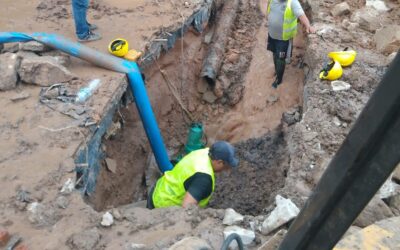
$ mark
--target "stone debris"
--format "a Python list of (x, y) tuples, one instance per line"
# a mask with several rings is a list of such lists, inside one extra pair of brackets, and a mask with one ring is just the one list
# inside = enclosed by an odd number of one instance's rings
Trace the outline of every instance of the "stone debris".
[(217, 100), (217, 96), (215, 96), (215, 94), (211, 91), (206, 91), (203, 95), (203, 100), (207, 102), (208, 103), (212, 104), (213, 103)]
[(378, 197), (381, 199), (385, 199), (400, 193), (400, 185), (399, 185), (392, 181), (392, 178), (393, 174), (392, 174), (381, 187), (378, 192)]
[(40, 52), (45, 52), (50, 50), (52, 49), (43, 44), (36, 41), (28, 41), (30, 42), (23, 43), (19, 43), (19, 50), (25, 51)]
[(223, 224), (228, 226), (236, 224), (241, 222), (244, 220), (244, 216), (238, 213), (233, 209), (231, 208), (229, 208), (225, 210), (225, 215), (223, 220)]
[(74, 189), (75, 185), (74, 181), (70, 178), (68, 178), (68, 179), (64, 184), (60, 192), (62, 194), (67, 195), (71, 193)]
[(278, 249), (278, 248), (280, 244), (283, 240), (287, 232), (288, 231), (283, 229), (281, 230), (280, 230), (271, 238), (260, 247), (259, 246), (258, 250), (274, 250)]
[[(230, 235), (234, 233), (238, 234), (241, 238), (244, 245), (248, 245), (252, 243), (253, 242), (255, 238), (255, 234), (254, 231), (245, 229), (237, 226), (229, 226), (224, 229), (224, 239), (228, 238), (229, 236)], [(237, 245), (236, 241), (229, 245), (235, 248)]]
[(67, 197), (63, 196), (59, 196), (56, 200), (56, 204), (59, 208), (66, 209), (68, 206), (69, 205), (69, 201)]
[(352, 86), (348, 83), (343, 81), (332, 81), (331, 84), (332, 90), (336, 92), (339, 91), (349, 90), (351, 87)]
[(15, 102), (27, 99), (28, 98), (31, 96), (30, 93), (26, 92), (21, 92), (16, 94), (15, 94), (10, 97), (10, 100), (14, 102)]
[(103, 214), (102, 218), (101, 225), (105, 227), (109, 227), (114, 223), (114, 219), (112, 214), (109, 212), (105, 212), (107, 213)]
[(390, 208), (378, 197), (374, 197), (364, 209), (354, 222), (353, 224), (356, 226), (362, 227), (363, 228), (368, 226), (378, 221), (391, 217), (395, 216), (394, 215)]
[(169, 250), (210, 250), (212, 249), (210, 245), (204, 240), (200, 238), (196, 237), (188, 237), (179, 241), (170, 247)]
[(276, 201), (277, 206), (265, 220), (262, 224), (261, 228), (261, 232), (265, 235), (267, 235), (271, 232), (285, 224), (296, 217), (300, 211), (298, 207), (289, 199), (286, 199), (279, 195), (277, 195), (275, 199)]
[(29, 204), (27, 209), (29, 214), (28, 218), (31, 223), (38, 227), (53, 226), (60, 218), (59, 214), (56, 211), (56, 210), (49, 206), (46, 206), (42, 204), (37, 202), (32, 202), (34, 203)]
[(381, 28), (381, 25), (379, 12), (374, 9), (370, 8), (365, 8), (358, 10), (353, 14), (352, 19), (353, 22), (357, 23), (360, 28), (366, 31), (373, 33), (375, 33), (377, 29)]
[(18, 79), (17, 71), (20, 62), (16, 54), (10, 53), (0, 54), (0, 91), (10, 90), (16, 88)]
[(400, 47), (400, 25), (388, 25), (377, 31), (374, 37), (375, 39), (377, 50), (382, 53), (386, 54), (390, 54), (394, 52), (397, 52)]
[(18, 72), (21, 80), (25, 82), (42, 86), (49, 86), (56, 83), (61, 83), (70, 81), (76, 77), (66, 68), (59, 63), (55, 58), (48, 56), (38, 57), (40, 56), (30, 56), (24, 58), (21, 62)]
[(366, 0), (366, 6), (368, 7), (372, 7), (378, 11), (381, 12), (386, 12), (390, 10), (386, 5), (384, 1), (380, 0)]
[(68, 240), (67, 243), (71, 249), (87, 250), (91, 250), (96, 249), (96, 247), (101, 238), (101, 234), (99, 232), (96, 228), (91, 228), (93, 229), (88, 229), (84, 230), (81, 232), (73, 234)]
[(125, 247), (126, 250), (149, 250), (152, 249), (148, 247), (144, 244), (128, 243)]
[(116, 173), (117, 169), (117, 163), (114, 159), (108, 158), (105, 159), (107, 168), (110, 172), (115, 173)]
[(342, 3), (335, 5), (331, 11), (331, 14), (334, 16), (340, 16), (350, 14), (350, 7), (348, 3), (346, 2), (342, 2)]

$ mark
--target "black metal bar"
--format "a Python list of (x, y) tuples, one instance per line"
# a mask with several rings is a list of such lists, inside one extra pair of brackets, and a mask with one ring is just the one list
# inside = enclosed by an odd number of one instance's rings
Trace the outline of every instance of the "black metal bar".
[(400, 160), (400, 57), (399, 52), (373, 94), (345, 140), (330, 163), (324, 174), (298, 216), (291, 226), (285, 238), (278, 249), (283, 250), (317, 250), (332, 249), (385, 181), (393, 171)]

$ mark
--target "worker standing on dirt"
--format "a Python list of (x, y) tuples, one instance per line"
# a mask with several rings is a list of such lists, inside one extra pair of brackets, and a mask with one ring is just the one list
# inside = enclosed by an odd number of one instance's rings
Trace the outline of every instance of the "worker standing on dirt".
[(101, 39), (100, 35), (93, 32), (93, 30), (97, 30), (97, 26), (93, 24), (89, 24), (87, 21), (87, 11), (89, 4), (89, 0), (72, 0), (72, 4), (73, 14), (75, 25), (76, 33), (79, 42), (86, 42), (95, 41)]
[(276, 77), (272, 85), (276, 89), (282, 81), (285, 69), (286, 62), (290, 62), (292, 51), (293, 38), (294, 38), (297, 32), (297, 20), (299, 19), (304, 26), (307, 33), (314, 33), (315, 29), (311, 26), (308, 18), (307, 17), (298, 0), (269, 0), (267, 12), (268, 16), (268, 44), (267, 49), (273, 53), (273, 57), (275, 68)]
[(195, 204), (201, 207), (205, 207), (208, 203), (215, 186), (215, 177), (214, 173), (220, 172), (238, 167), (238, 160), (235, 155), (235, 150), (233, 146), (227, 142), (223, 141), (216, 141), (211, 147), (194, 151), (185, 156), (171, 171), (166, 171), (162, 177), (157, 182), (148, 195), (147, 208), (151, 209), (156, 208), (175, 206), (179, 206), (186, 207), (191, 204)]

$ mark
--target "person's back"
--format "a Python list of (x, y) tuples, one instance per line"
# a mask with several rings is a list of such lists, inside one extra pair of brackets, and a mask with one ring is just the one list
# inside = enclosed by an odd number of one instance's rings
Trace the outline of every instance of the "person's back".
[[(184, 197), (186, 193), (186, 187), (185, 182), (189, 182), (192, 176), (198, 173), (202, 173), (211, 176), (211, 183), (208, 183), (211, 187), (210, 194), (214, 190), (215, 182), (214, 172), (211, 163), (211, 161), (208, 155), (210, 149), (195, 150), (186, 156), (170, 171), (166, 171), (162, 177), (157, 182), (153, 196), (153, 203), (155, 208), (174, 206), (181, 206)], [(211, 195), (199, 201), (199, 206), (202, 207), (206, 206)]]
[(227, 142), (223, 141), (218, 141), (209, 148), (194, 151), (187, 155), (171, 170), (165, 172), (148, 194), (147, 208), (151, 209), (156, 208), (175, 206), (180, 206), (185, 207), (192, 204), (196, 204), (203, 208), (207, 205), (215, 186), (215, 173), (221, 172), (238, 166), (238, 160), (235, 156), (235, 152), (234, 147)]

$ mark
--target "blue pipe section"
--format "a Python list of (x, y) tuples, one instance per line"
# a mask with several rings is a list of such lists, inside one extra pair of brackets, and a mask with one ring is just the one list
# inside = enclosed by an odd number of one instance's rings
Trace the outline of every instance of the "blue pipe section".
[(136, 63), (121, 59), (98, 51), (78, 43), (72, 42), (58, 35), (43, 33), (34, 33), (28, 34), (16, 32), (0, 32), (0, 43), (21, 42), (26, 42), (34, 40), (61, 51), (89, 62), (97, 66), (107, 69), (127, 74), (129, 82), (135, 101), (138, 110), (147, 136), (154, 154), (156, 161), (161, 172), (164, 172), (172, 169), (173, 167), (170, 161), (157, 123), (155, 118), (139, 68)]

